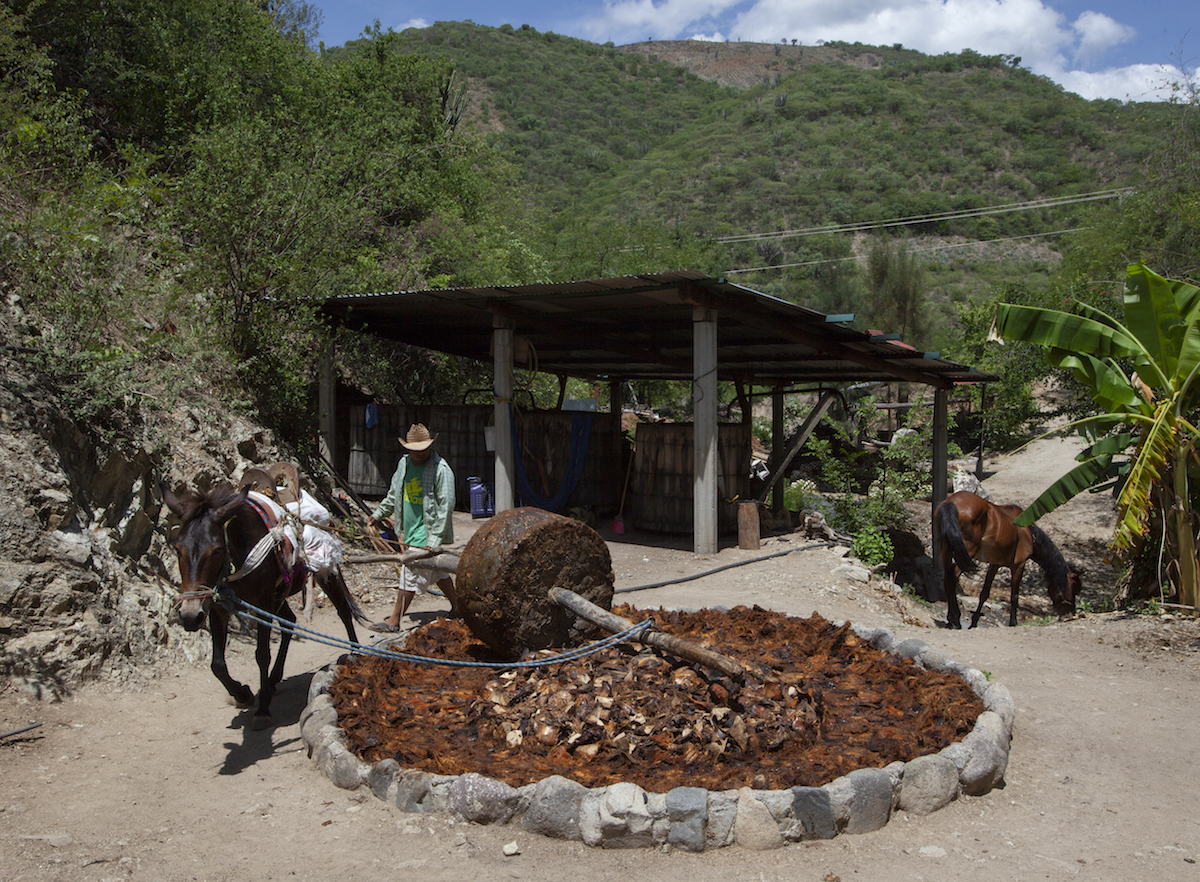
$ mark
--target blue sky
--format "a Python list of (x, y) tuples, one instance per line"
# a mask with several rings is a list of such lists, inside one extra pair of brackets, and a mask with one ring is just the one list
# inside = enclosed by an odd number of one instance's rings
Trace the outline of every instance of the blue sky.
[(826, 39), (881, 45), (901, 44), (933, 55), (970, 48), (985, 54), (1020, 55), (1022, 65), (1089, 99), (1152, 100), (1166, 96), (1165, 84), (1180, 77), (1181, 67), (1194, 76), (1200, 53), (1200, 4), (1195, 0), (868, 0), (562, 0), (552, 3), (518, 0), (314, 0), (325, 16), (320, 36), (331, 47), (356, 38), (374, 21), (396, 30), (443, 21), (469, 20), (490, 26), (530, 24), (534, 28), (603, 43), (610, 40), (619, 45), (649, 39), (688, 39), (776, 41), (785, 39), (809, 46)]

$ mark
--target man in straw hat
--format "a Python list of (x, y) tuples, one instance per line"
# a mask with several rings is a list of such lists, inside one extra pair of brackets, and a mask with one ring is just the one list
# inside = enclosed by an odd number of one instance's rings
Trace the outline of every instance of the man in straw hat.
[[(377, 525), (391, 515), (398, 535), (407, 546), (433, 548), (454, 543), (452, 516), (456, 503), (453, 473), (448, 463), (432, 449), (436, 436), (431, 436), (425, 425), (419, 423), (411, 425), (406, 436), (399, 439), (406, 452), (401, 458), (392, 479), (388, 493), (370, 517), (372, 525)], [(382, 621), (368, 627), (375, 631), (388, 633), (397, 631), (401, 620), (414, 596), (424, 591), (430, 579), (426, 571), (402, 565), (398, 594), (392, 613)], [(454, 582), (452, 577), (446, 576), (437, 582), (438, 587), (455, 608)]]

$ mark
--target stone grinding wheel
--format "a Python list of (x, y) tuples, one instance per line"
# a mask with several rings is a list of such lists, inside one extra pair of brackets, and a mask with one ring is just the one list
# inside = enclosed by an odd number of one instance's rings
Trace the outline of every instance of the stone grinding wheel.
[(611, 608), (614, 578), (609, 550), (600, 535), (580, 521), (531, 507), (521, 507), (497, 513), (468, 540), (458, 563), (455, 586), (464, 620), (475, 635), (503, 658), (516, 659), (526, 649), (572, 646), (605, 635), (602, 630), (548, 599), (549, 588), (565, 586), (605, 611)]

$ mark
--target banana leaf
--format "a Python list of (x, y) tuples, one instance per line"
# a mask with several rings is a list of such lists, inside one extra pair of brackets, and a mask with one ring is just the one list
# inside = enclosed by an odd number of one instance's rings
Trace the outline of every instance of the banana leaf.
[(1085, 461), (1067, 473), (1043, 492), (1039, 497), (1016, 518), (1015, 523), (1019, 526), (1028, 526), (1089, 488), (1107, 473), (1112, 463), (1112, 454), (1104, 454)]

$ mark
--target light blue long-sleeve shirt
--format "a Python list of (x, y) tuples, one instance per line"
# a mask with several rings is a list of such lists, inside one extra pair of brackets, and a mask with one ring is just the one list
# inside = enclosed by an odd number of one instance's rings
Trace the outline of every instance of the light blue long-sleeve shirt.
[[(431, 453), (425, 464), (423, 480), (423, 516), (426, 533), (426, 541), (429, 546), (454, 544), (452, 514), (456, 504), (454, 476), (449, 464), (435, 452)], [(404, 485), (411, 460), (407, 454), (401, 458), (394, 474), (387, 494), (371, 516), (376, 520), (391, 516), (403, 502)], [(397, 532), (403, 537), (405, 525), (397, 524)]]

